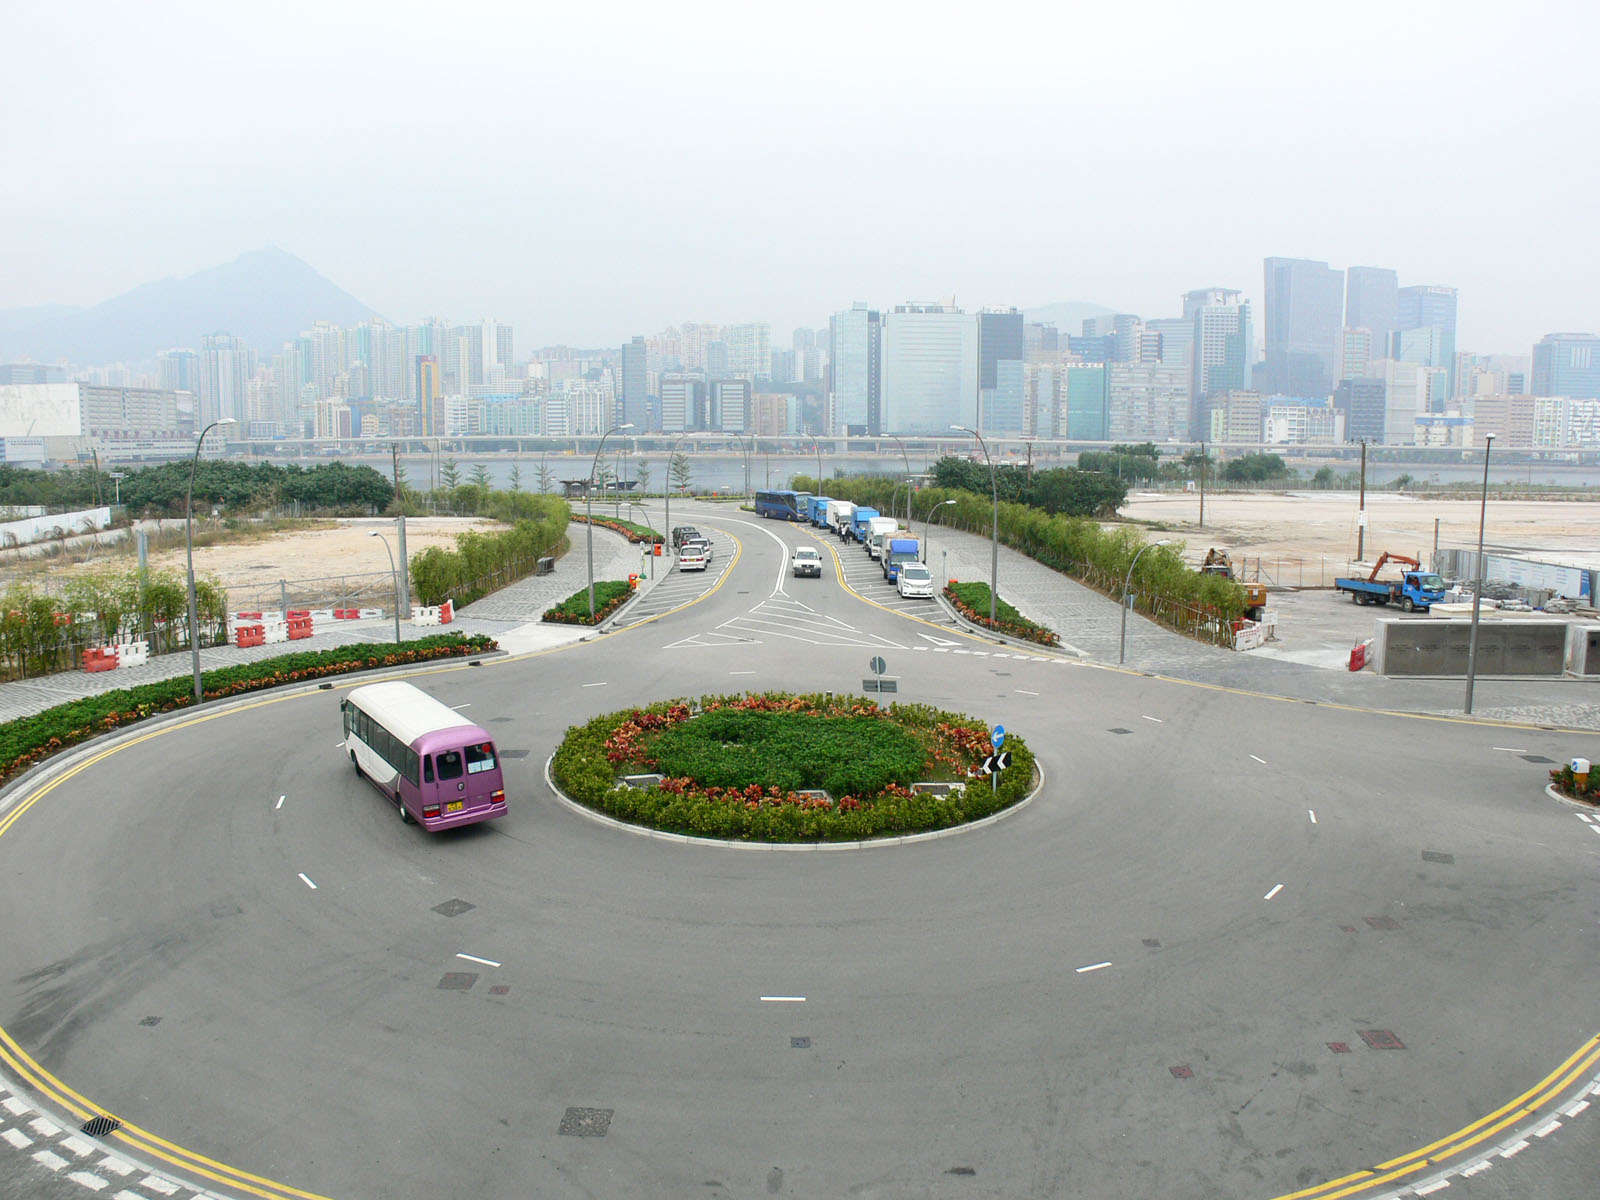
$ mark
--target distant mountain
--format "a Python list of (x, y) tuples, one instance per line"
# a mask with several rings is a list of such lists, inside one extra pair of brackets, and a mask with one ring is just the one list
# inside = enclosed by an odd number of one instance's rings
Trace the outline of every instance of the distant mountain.
[(1031, 323), (1054, 324), (1062, 335), (1081, 336), (1083, 319), (1090, 317), (1114, 315), (1118, 310), (1089, 302), (1073, 301), (1063, 301), (1025, 310), (1025, 319)]
[(271, 247), (244, 254), (232, 262), (179, 279), (155, 280), (92, 307), (48, 306), (0, 311), (0, 362), (25, 357), (48, 363), (65, 357), (70, 363), (90, 365), (148, 360), (171, 347), (199, 347), (202, 336), (220, 331), (233, 334), (267, 355), (321, 319), (349, 326), (380, 314), (341, 289), (293, 254)]

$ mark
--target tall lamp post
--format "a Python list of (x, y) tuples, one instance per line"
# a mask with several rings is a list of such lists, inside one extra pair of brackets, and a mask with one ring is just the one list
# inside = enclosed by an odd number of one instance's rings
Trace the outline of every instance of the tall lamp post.
[(1121, 630), (1119, 640), (1119, 664), (1125, 663), (1125, 651), (1127, 616), (1129, 604), (1132, 574), (1139, 558), (1144, 552), (1153, 547), (1171, 545), (1170, 538), (1146, 544), (1135, 554), (1127, 573), (1122, 598)]
[(672, 484), (672, 472), (676, 457), (677, 448), (684, 438), (690, 436), (690, 430), (679, 433), (669, 449), (666, 486), (664, 490), (664, 535), (670, 538), (670, 492)]
[(990, 619), (992, 624), (997, 621), (998, 534), (998, 500), (995, 468), (982, 437), (976, 430), (952, 424), (951, 429), (971, 434), (978, 440), (990, 469), (993, 506), (991, 572), (991, 594)]
[(819, 439), (814, 438), (814, 446), (816, 451), (817, 463), (817, 490), (816, 494), (819, 496), (823, 495), (822, 459)]
[(399, 577), (395, 567), (395, 561), (393, 551), (386, 537), (379, 530), (371, 530), (368, 535), (380, 538), (383, 542), (388, 553), (395, 593), (394, 623), (395, 627), (395, 640), (397, 644), (401, 642), (400, 619), (400, 607), (401, 595)]
[(1472, 711), (1481, 596), (1485, 573), (1484, 566), (1484, 534), (1490, 454), (1494, 434), (1488, 432), (1485, 437), (1484, 472), (1480, 510), (1480, 527), (1475, 568), (1475, 577), (1465, 698), (1465, 713), (1470, 715)]
[[(635, 508), (644, 516), (646, 524), (654, 537), (655, 532), (650, 523), (647, 509), (641, 504), (629, 500), (630, 514)], [(649, 550), (650, 579), (655, 579), (655, 567), (654, 560), (656, 549), (654, 542), (651, 542)]]
[(931, 556), (928, 552), (931, 542), (930, 524), (932, 514), (937, 508), (955, 504), (955, 498), (934, 503), (929, 509), (924, 520), (924, 534), (922, 550), (923, 554), (923, 561), (931, 564)]
[(595, 613), (595, 592), (594, 585), (592, 519), (592, 494), (595, 476), (605, 441), (611, 434), (633, 428), (633, 423), (624, 423), (608, 430), (603, 434), (595, 454), (591, 467), (591, 472), (585, 486), (587, 539), (588, 606), (591, 623)]
[[(907, 510), (907, 527), (912, 528), (912, 514), (909, 460), (905, 447), (900, 437), (892, 434), (888, 434), (897, 444), (901, 451), (908, 485)], [(894, 515), (891, 510), (890, 516)]]
[(186, 497), (186, 541), (188, 617), (192, 656), (193, 692), (195, 704), (200, 703), (203, 697), (201, 679), (197, 601), (193, 559), (192, 532), (192, 495), (199, 454), (207, 434), (217, 426), (236, 423), (234, 418), (224, 417), (204, 427), (196, 443)]

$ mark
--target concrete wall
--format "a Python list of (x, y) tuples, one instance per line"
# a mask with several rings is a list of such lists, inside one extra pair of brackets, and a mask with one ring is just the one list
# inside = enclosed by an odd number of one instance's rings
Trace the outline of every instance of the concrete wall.
[[(1554, 619), (1479, 619), (1476, 676), (1561, 677), (1567, 670), (1569, 636), (1585, 634), (1588, 627)], [(1374, 669), (1381, 674), (1399, 676), (1466, 676), (1471, 638), (1471, 620), (1406, 620), (1390, 618), (1379, 620), (1373, 648)]]
[(23, 545), (64, 535), (69, 536), (110, 527), (111, 511), (108, 506), (81, 511), (33, 517), (0, 523), (0, 546)]

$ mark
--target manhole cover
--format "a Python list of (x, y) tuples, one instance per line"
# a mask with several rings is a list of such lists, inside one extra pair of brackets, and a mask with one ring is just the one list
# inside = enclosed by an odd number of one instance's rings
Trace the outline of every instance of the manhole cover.
[(1424, 861), (1442, 864), (1451, 865), (1455, 862), (1453, 855), (1448, 853), (1424, 850), (1420, 855)]
[(1176, 1078), (1182, 1079), (1193, 1078), (1193, 1073), (1192, 1068), (1186, 1065), (1182, 1065), (1169, 1068), (1172, 1075)]
[(1547, 757), (1538, 755), (1521, 755), (1524, 761), (1534, 764), (1551, 764), (1555, 761)]
[(1374, 930), (1395, 930), (1399, 929), (1399, 923), (1396, 919), (1386, 916), (1364, 918), (1366, 924)]
[(587, 1137), (606, 1137), (614, 1110), (600, 1108), (568, 1107), (565, 1112), (558, 1131), (560, 1135)]
[(1392, 1031), (1384, 1030), (1362, 1030), (1360, 1035), (1369, 1047), (1375, 1049), (1405, 1049), (1404, 1045)]
[(477, 981), (479, 977), (478, 973), (460, 972), (449, 972), (444, 974), (437, 986), (439, 989), (450, 990), (470, 990)]
[(1148, 948), (1160, 948), (1161, 944), (1159, 939), (1151, 938), (1142, 939), (1142, 944)]
[(508, 985), (494, 985), (489, 988), (490, 995), (505, 995), (509, 994), (510, 988)]
[(432, 910), (446, 917), (454, 917), (474, 909), (475, 905), (460, 899), (454, 898), (432, 907)]
[(107, 1116), (96, 1116), (83, 1124), (80, 1128), (81, 1132), (93, 1137), (102, 1137), (116, 1131), (120, 1126), (120, 1120)]
[(807, 1049), (811, 1047), (811, 1040), (809, 1036), (792, 1036), (790, 1040), (791, 1042), (791, 1048), (803, 1049)]
[(1108, 731), (1116, 735), (1124, 735), (1131, 734), (1132, 730), (1125, 728), (1113, 728)]
[(1334, 1053), (1344, 1054), (1353, 1052), (1348, 1044), (1340, 1042), (1331, 1042), (1326, 1044), (1330, 1050)]
[(968, 1166), (956, 1166), (947, 1170), (946, 1174), (960, 1176), (975, 1176), (976, 1172), (975, 1168)]
[(139, 1025), (143, 1027), (153, 1027), (159, 1024), (162, 1019), (160, 1016), (147, 1016), (139, 1021)]
[(224, 918), (242, 914), (241, 906), (230, 902), (221, 902), (210, 906), (211, 915), (215, 918)]

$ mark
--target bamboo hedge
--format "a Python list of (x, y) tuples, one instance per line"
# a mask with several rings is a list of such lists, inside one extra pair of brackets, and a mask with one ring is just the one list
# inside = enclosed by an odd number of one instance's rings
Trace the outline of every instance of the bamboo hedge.
[(565, 500), (555, 496), (524, 496), (521, 508), (531, 515), (520, 516), (510, 529), (491, 532), (469, 531), (458, 534), (454, 551), (432, 546), (411, 557), (410, 575), (417, 604), (432, 606), (451, 598), (459, 608), (535, 571), (539, 559), (566, 548), (566, 531), (571, 512)]

